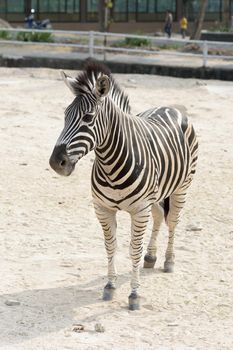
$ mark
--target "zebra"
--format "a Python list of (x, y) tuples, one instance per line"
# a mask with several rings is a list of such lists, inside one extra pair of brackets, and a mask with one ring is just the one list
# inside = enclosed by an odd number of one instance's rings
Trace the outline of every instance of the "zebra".
[(96, 157), (93, 164), (91, 181), (93, 202), (96, 215), (102, 227), (104, 236), (108, 262), (108, 281), (104, 288), (103, 295), (103, 300), (112, 300), (116, 287), (117, 273), (115, 265), (115, 255), (117, 247), (116, 232), (116, 213), (120, 210), (128, 212), (131, 218), (131, 230), (130, 253), (132, 263), (131, 292), (128, 298), (129, 310), (136, 310), (140, 309), (139, 280), (139, 269), (143, 251), (143, 239), (149, 219), (152, 213), (153, 223), (152, 232), (144, 259), (144, 268), (154, 268), (157, 249), (156, 240), (164, 218), (168, 228), (168, 242), (165, 257), (164, 272), (172, 272), (174, 265), (174, 253), (173, 246), (175, 229), (179, 219), (180, 212), (185, 203), (187, 190), (191, 183), (196, 169), (198, 148), (198, 144), (194, 129), (187, 116), (176, 108), (168, 107), (156, 107), (143, 112), (136, 116), (131, 113), (128, 97), (117, 84), (110, 71), (106, 66), (96, 61), (88, 61), (84, 67), (83, 71), (73, 78), (61, 72), (63, 80), (76, 97), (65, 111), (65, 125), (57, 141), (50, 158), (50, 165), (59, 175), (68, 176), (74, 171), (76, 163), (93, 149)]

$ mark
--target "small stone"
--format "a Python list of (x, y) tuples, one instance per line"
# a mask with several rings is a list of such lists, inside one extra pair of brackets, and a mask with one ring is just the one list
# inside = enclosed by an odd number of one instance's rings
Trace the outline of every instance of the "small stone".
[(151, 311), (155, 309), (154, 308), (153, 305), (148, 304), (144, 304), (143, 307), (146, 309)]
[(201, 231), (202, 229), (202, 227), (198, 224), (191, 224), (187, 226), (186, 229), (188, 231)]
[(73, 263), (69, 262), (63, 262), (59, 265), (62, 267), (73, 267), (74, 266)]
[(136, 80), (132, 79), (128, 79), (128, 83), (129, 82), (133, 84), (136, 84)]
[(71, 337), (71, 334), (69, 332), (65, 332), (64, 335), (66, 337)]
[(12, 300), (14, 299), (10, 300), (6, 300), (5, 303), (7, 306), (16, 306), (20, 305), (20, 302), (16, 300)]
[(196, 85), (201, 86), (205, 86), (208, 84), (203, 81), (196, 81)]
[(72, 326), (74, 327), (73, 328), (72, 331), (75, 332), (80, 333), (84, 331), (85, 330), (84, 325), (80, 324), (76, 324)]
[(22, 222), (22, 226), (29, 227), (29, 224), (24, 222), (23, 224)]
[(27, 166), (29, 164), (25, 163), (21, 163), (18, 165), (23, 166)]
[(95, 326), (95, 331), (101, 333), (105, 332), (105, 330), (104, 326), (100, 323), (96, 323)]

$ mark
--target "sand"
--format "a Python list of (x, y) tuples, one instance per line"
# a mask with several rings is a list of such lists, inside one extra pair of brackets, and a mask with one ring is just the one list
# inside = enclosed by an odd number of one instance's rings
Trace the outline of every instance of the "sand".
[[(198, 170), (189, 194), (175, 238), (176, 265), (174, 274), (164, 274), (162, 269), (167, 238), (167, 232), (164, 224), (158, 242), (158, 260), (154, 270), (141, 270), (141, 310), (133, 312), (127, 310), (131, 265), (128, 252), (130, 219), (126, 213), (120, 212), (118, 216), (118, 246), (117, 265), (119, 274), (117, 294), (112, 302), (101, 301), (103, 287), (106, 282), (106, 270), (107, 262), (101, 229), (94, 214), (90, 188), (90, 176), (94, 153), (81, 160), (72, 176), (67, 178), (60, 177), (49, 168), (48, 161), (50, 154), (63, 125), (63, 111), (72, 100), (72, 95), (60, 79), (58, 71), (46, 69), (12, 69), (0, 68), (0, 112), (1, 144), (0, 189), (1, 199), (0, 248), (0, 349), (9, 350), (117, 349), (127, 350), (168, 349), (178, 350), (189, 349), (232, 349), (233, 343), (233, 252), (233, 178), (232, 174), (233, 168), (233, 83), (225, 82), (138, 75), (116, 75), (117, 80), (129, 95), (135, 114), (153, 106), (179, 104), (186, 107), (197, 131), (200, 147)], [(151, 226), (150, 222), (145, 240), (145, 249), (148, 242)]]

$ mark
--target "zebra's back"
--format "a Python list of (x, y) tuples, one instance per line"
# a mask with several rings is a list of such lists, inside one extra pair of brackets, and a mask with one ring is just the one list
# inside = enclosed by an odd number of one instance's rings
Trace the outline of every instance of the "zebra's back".
[[(150, 109), (138, 115), (141, 118), (154, 129), (153, 143), (156, 139), (157, 150), (157, 154), (161, 160), (160, 165), (160, 170), (158, 174), (158, 185), (159, 191), (158, 196), (161, 199), (165, 198), (175, 191), (189, 186), (191, 182), (196, 169), (198, 145), (194, 128), (191, 122), (189, 121), (185, 111), (180, 111), (179, 109), (170, 107), (160, 107)], [(170, 156), (163, 160), (165, 154)], [(167, 186), (162, 186), (164, 182)], [(168, 185), (170, 181), (171, 186)]]

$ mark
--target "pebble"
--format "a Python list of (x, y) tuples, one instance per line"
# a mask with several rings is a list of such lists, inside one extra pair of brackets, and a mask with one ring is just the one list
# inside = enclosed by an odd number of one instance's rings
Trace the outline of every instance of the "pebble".
[(63, 262), (59, 265), (62, 267), (72, 267), (75, 265), (73, 263), (69, 262)]
[(134, 79), (128, 79), (128, 82), (135, 84), (136, 84), (136, 80)]
[(208, 84), (203, 81), (196, 81), (196, 85), (201, 86), (205, 86)]
[(20, 305), (20, 302), (16, 300), (6, 300), (5, 303), (7, 306), (15, 306)]
[(96, 323), (95, 326), (95, 331), (101, 333), (105, 332), (105, 330), (104, 326), (100, 323)]
[(79, 333), (84, 331), (85, 327), (84, 329), (84, 325), (80, 324), (77, 324), (73, 325), (73, 327), (72, 331)]
[(154, 308), (153, 305), (148, 304), (144, 304), (143, 307), (146, 309), (151, 311), (155, 309)]
[(202, 229), (202, 227), (198, 224), (191, 224), (187, 226), (186, 229), (188, 231), (201, 231)]

